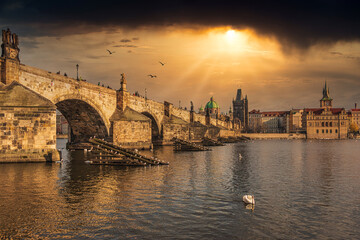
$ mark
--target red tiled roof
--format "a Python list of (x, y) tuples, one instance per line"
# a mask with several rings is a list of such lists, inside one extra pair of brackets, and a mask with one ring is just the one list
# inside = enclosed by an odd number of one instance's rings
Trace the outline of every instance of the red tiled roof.
[(262, 112), (261, 111), (262, 115), (269, 116), (276, 116), (283, 115), (287, 113), (289, 113), (289, 111), (273, 111), (269, 112)]
[(253, 110), (248, 113), (251, 114), (256, 114), (261, 113), (260, 110), (257, 110), (253, 109)]
[(344, 108), (331, 108), (332, 113), (335, 114), (340, 114), (343, 109), (344, 111)]
[(360, 109), (351, 109), (351, 111), (360, 111)]
[[(303, 110), (307, 112), (307, 113), (311, 111), (316, 115), (320, 115), (325, 109), (321, 108), (306, 108)], [(342, 110), (344, 110), (344, 108), (330, 108), (330, 110), (332, 113), (333, 114), (337, 115), (341, 113)]]

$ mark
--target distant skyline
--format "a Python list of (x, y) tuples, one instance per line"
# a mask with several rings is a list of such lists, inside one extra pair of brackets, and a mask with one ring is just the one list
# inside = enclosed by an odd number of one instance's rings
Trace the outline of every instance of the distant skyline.
[(171, 2), (167, 1), (148, 2), (136, 1), (102, 2), (101, 7), (85, 1), (72, 2), (68, 1), (55, 2), (39, 1), (1, 1), (0, 6), (0, 25), (2, 29), (10, 28), (12, 32), (18, 33), (20, 42), (20, 60), (24, 64), (55, 72), (67, 73), (71, 77), (76, 78), (76, 64), (80, 64), (79, 75), (88, 81), (95, 84), (99, 82), (117, 89), (119, 85), (120, 74), (125, 72), (128, 82), (128, 89), (131, 93), (138, 91), (143, 96), (146, 87), (148, 97), (157, 101), (170, 101), (176, 106), (189, 107), (192, 100), (196, 109), (206, 104), (213, 95), (223, 112), (227, 112), (236, 94), (236, 89), (241, 88), (249, 100), (249, 110), (258, 109), (262, 111), (274, 110), (288, 110), (292, 108), (318, 107), (325, 80), (328, 84), (334, 107), (354, 108), (354, 102), (360, 103), (360, 20), (357, 12), (360, 4), (354, 1), (256, 1), (252, 3), (225, 1), (197, 1), (193, 3), (182, 1)]

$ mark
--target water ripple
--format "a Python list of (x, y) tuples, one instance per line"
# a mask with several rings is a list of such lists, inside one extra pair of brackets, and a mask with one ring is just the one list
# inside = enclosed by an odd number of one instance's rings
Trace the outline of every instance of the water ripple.
[[(102, 166), (93, 166), (84, 164), (87, 155), (80, 151), (64, 152), (65, 164), (12, 164), (0, 165), (0, 180), (2, 184), (0, 194), (0, 238), (31, 239), (285, 239), (301, 238), (316, 239), (356, 239), (360, 234), (360, 177), (359, 142), (351, 141), (307, 141), (266, 140), (244, 142), (215, 148), (210, 152), (186, 152), (174, 153), (171, 147), (163, 147), (147, 153), (170, 162), (170, 166), (137, 168)], [(243, 194), (254, 194), (257, 205), (253, 208), (245, 205), (242, 201)]]

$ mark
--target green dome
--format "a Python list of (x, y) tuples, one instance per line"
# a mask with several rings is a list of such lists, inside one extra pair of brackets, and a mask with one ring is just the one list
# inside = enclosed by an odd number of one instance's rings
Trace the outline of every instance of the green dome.
[(218, 109), (219, 107), (219, 105), (214, 101), (213, 97), (211, 97), (209, 102), (206, 104), (205, 109)]
[(199, 109), (199, 111), (203, 111), (205, 109), (201, 106)]

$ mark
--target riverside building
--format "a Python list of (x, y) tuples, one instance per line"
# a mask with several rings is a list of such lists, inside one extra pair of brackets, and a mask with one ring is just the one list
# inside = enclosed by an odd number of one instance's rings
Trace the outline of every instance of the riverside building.
[(332, 108), (332, 100), (333, 100), (330, 96), (329, 89), (325, 81), (325, 85), (323, 89), (323, 96), (320, 102), (320, 108), (305, 108), (303, 112), (302, 120), (302, 124), (303, 128), (306, 133), (308, 139), (344, 139), (348, 137), (349, 121), (348, 114), (344, 108)]

